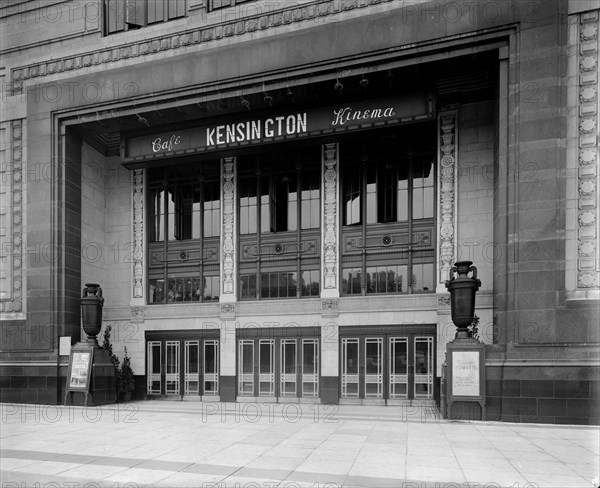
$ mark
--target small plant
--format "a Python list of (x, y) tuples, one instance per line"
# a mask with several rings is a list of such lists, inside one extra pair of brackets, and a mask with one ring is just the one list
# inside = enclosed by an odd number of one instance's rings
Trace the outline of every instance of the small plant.
[(123, 361), (119, 370), (118, 378), (119, 392), (124, 394), (132, 392), (135, 388), (135, 376), (130, 364), (130, 359), (128, 355), (127, 349), (125, 346), (124, 352), (124, 356)]
[(110, 340), (112, 328), (112, 325), (108, 324), (104, 331), (103, 338), (103, 342), (101, 347), (109, 352), (111, 362), (112, 362), (116, 372), (118, 372), (119, 366), (119, 358), (113, 353), (112, 346)]
[(475, 339), (479, 339), (478, 330), (479, 321), (479, 317), (475, 314), (472, 323), (468, 326), (467, 331), (468, 329), (468, 336), (473, 338)]

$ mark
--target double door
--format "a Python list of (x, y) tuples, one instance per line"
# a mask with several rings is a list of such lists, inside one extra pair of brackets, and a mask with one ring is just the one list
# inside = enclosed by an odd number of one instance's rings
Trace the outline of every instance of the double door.
[(175, 396), (200, 396), (215, 397), (219, 395), (219, 339), (196, 338), (198, 339), (171, 339), (147, 340), (147, 395)]
[(435, 370), (435, 342), (433, 334), (411, 333), (361, 335), (342, 337), (340, 346), (341, 370), (341, 398), (349, 399), (400, 400), (433, 399)]
[(303, 397), (314, 398), (319, 396), (319, 339), (298, 337), (296, 338), (278, 338), (260, 339), (250, 338), (238, 339), (237, 362), (238, 360), (237, 391), (238, 397), (266, 397), (277, 398), (282, 397), (290, 399)]

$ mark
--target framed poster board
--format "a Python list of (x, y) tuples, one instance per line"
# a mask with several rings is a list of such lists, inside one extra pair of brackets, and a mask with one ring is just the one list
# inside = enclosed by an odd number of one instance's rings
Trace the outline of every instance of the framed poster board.
[(71, 350), (69, 362), (65, 395), (65, 404), (69, 393), (82, 392), (85, 394), (85, 402), (86, 406), (90, 387), (92, 371), (93, 355), (93, 347), (87, 348), (76, 347)]
[(453, 402), (475, 402), (481, 404), (482, 420), (485, 420), (485, 347), (483, 343), (475, 342), (469, 345), (449, 343), (447, 347), (447, 398), (448, 412)]

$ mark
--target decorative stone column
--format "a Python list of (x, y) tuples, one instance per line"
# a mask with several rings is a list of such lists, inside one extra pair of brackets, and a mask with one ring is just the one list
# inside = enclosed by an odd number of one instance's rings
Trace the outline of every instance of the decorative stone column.
[(339, 143), (329, 143), (322, 146), (322, 227), (323, 231), (322, 240), (322, 258), (321, 315), (323, 319), (329, 319), (328, 323), (322, 320), (321, 329), (321, 400), (326, 403), (337, 403), (339, 399), (339, 328), (336, 320), (338, 312), (340, 258), (339, 253), (339, 162)]
[(220, 264), (221, 278), (221, 283), (220, 302), (235, 302), (237, 297), (236, 274), (237, 276), (236, 255), (236, 231), (237, 225), (235, 207), (236, 196), (235, 157), (230, 157), (221, 159), (222, 202), (221, 231), (220, 246), (221, 244), (221, 260)]
[(438, 271), (436, 293), (447, 293), (444, 284), (456, 259), (457, 238), (456, 233), (456, 216), (457, 164), (457, 128), (458, 108), (457, 104), (442, 108), (439, 114), (438, 121), (438, 139), (439, 169), (438, 185), (439, 205), (438, 223), (437, 227), (439, 232), (437, 241), (438, 253)]
[(339, 166), (338, 162), (339, 148), (338, 143), (329, 143), (322, 146), (322, 170), (323, 174), (322, 185), (322, 198), (323, 202), (322, 223), (323, 234), (322, 239), (322, 284), (321, 295), (323, 299), (339, 297), (339, 209), (338, 203), (339, 193)]
[(131, 317), (137, 321), (143, 321), (143, 307), (145, 304), (146, 292), (144, 244), (145, 240), (144, 227), (144, 170), (139, 169), (131, 171), (132, 201), (132, 240), (133, 244), (132, 261), (132, 295), (130, 303), (131, 309)]
[(235, 303), (237, 299), (237, 270), (236, 231), (237, 227), (236, 214), (236, 157), (229, 157), (221, 159), (221, 197), (222, 205), (220, 245), (221, 249), (220, 260), (220, 306), (221, 329), (220, 352), (220, 401), (235, 401), (236, 395), (236, 364)]

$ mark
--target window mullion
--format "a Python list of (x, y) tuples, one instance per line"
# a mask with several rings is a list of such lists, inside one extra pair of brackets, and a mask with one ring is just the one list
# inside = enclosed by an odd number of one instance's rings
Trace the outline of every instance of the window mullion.
[(302, 285), (301, 248), (302, 238), (301, 240), (302, 226), (301, 214), (302, 202), (302, 174), (301, 167), (297, 167), (296, 178), (296, 199), (297, 203), (296, 208), (296, 218), (297, 248), (296, 265), (297, 275), (296, 282), (297, 284), (296, 297), (301, 299), (302, 293)]
[(407, 294), (413, 294), (413, 288), (412, 257), (413, 259), (412, 240), (413, 214), (413, 165), (412, 156), (409, 156), (408, 163), (408, 240), (408, 245), (407, 280)]
[(361, 253), (362, 257), (361, 270), (361, 295), (365, 297), (367, 289), (366, 272), (367, 250), (366, 246), (367, 232), (367, 166), (366, 162), (362, 162), (361, 173), (362, 177), (360, 180), (360, 213), (361, 219), (362, 241), (362, 246)]

